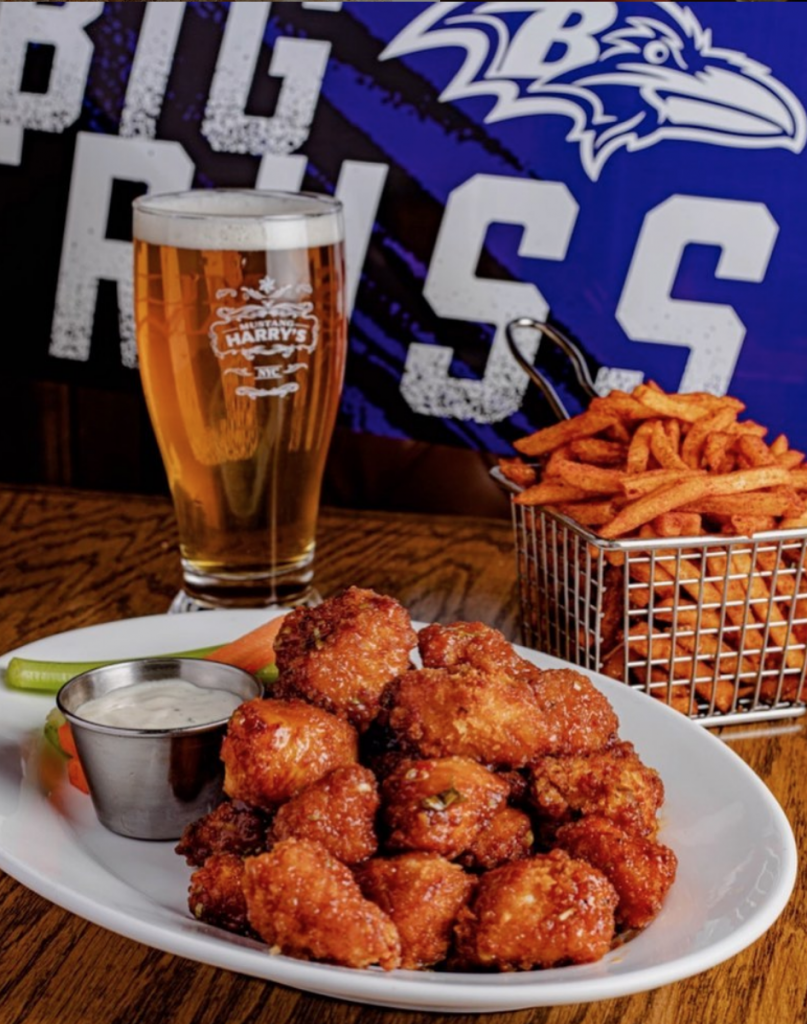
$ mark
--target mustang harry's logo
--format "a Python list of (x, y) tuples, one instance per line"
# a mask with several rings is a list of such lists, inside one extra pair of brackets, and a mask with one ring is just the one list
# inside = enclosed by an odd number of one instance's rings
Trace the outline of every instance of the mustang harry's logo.
[(805, 145), (805, 111), (799, 100), (762, 65), (742, 53), (713, 46), (711, 29), (704, 29), (690, 8), (669, 2), (641, 4), (647, 14), (625, 16), (617, 3), (437, 2), (413, 21), (384, 49), (381, 60), (432, 49), (461, 48), (466, 59), (440, 97), (443, 102), (490, 95), (496, 100), (484, 119), (489, 123), (538, 114), (561, 114), (573, 120), (567, 139), (579, 143), (583, 166), (591, 179), (596, 180), (609, 157), (618, 149), (639, 150), (669, 138), (748, 148), (783, 147), (799, 153)]

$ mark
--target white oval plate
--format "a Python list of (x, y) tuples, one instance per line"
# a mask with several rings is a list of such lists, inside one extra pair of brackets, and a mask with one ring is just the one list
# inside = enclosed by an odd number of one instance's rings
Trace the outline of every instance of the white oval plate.
[[(659, 771), (666, 787), (661, 837), (679, 856), (679, 875), (660, 916), (647, 930), (594, 964), (523, 973), (487, 975), (345, 969), (270, 955), (266, 947), (207, 926), (193, 919), (185, 905), (189, 870), (170, 843), (137, 842), (112, 834), (99, 825), (89, 800), (63, 782), (47, 795), (39, 783), (34, 742), (53, 698), (20, 693), (0, 685), (0, 866), (20, 882), (56, 904), (99, 925), (146, 944), (197, 961), (335, 998), (395, 1008), (478, 1013), (601, 1000), (647, 990), (705, 971), (746, 948), (770, 927), (786, 904), (795, 881), (798, 855), (786, 816), (760, 779), (722, 742), (680, 714), (605, 677), (592, 676), (620, 716), (620, 737), (632, 741), (644, 760)], [(248, 611), (148, 617), (95, 626), (50, 637), (14, 652), (40, 658), (72, 660), (143, 656), (225, 642), (267, 620), (266, 612)], [(546, 668), (565, 663), (518, 647), (519, 653)]]

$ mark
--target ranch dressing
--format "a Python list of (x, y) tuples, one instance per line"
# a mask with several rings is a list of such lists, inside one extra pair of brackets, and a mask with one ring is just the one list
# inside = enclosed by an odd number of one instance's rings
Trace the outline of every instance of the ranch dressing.
[(147, 730), (171, 729), (205, 724), (228, 718), (244, 698), (227, 690), (200, 687), (179, 678), (167, 678), (158, 681), (138, 683), (118, 688), (84, 703), (75, 712), (82, 718), (100, 725)]

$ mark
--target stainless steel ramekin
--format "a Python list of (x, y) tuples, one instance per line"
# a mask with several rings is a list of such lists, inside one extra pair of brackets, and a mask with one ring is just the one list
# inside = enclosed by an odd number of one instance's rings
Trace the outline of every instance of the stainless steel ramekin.
[(100, 822), (112, 831), (135, 839), (170, 840), (179, 838), (186, 825), (212, 810), (221, 801), (223, 776), (220, 748), (228, 718), (200, 725), (163, 729), (134, 729), (98, 724), (81, 717), (82, 704), (118, 688), (175, 677), (198, 686), (231, 691), (246, 701), (261, 696), (263, 687), (254, 676), (237, 668), (210, 661), (179, 658), (154, 658), (109, 665), (80, 674), (64, 684), (57, 696), (57, 705), (70, 724), (78, 753), (86, 775), (93, 803)]

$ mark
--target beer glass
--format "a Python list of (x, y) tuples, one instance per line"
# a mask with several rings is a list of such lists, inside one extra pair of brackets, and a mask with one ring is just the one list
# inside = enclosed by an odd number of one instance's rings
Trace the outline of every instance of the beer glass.
[(346, 357), (346, 309), (342, 210), (339, 201), (314, 194), (211, 189), (142, 197), (134, 202), (135, 314), (140, 372), (148, 409), (166, 470), (178, 523), (184, 587), (172, 610), (300, 604), (311, 601), (317, 516), (324, 465), (337, 411)]

